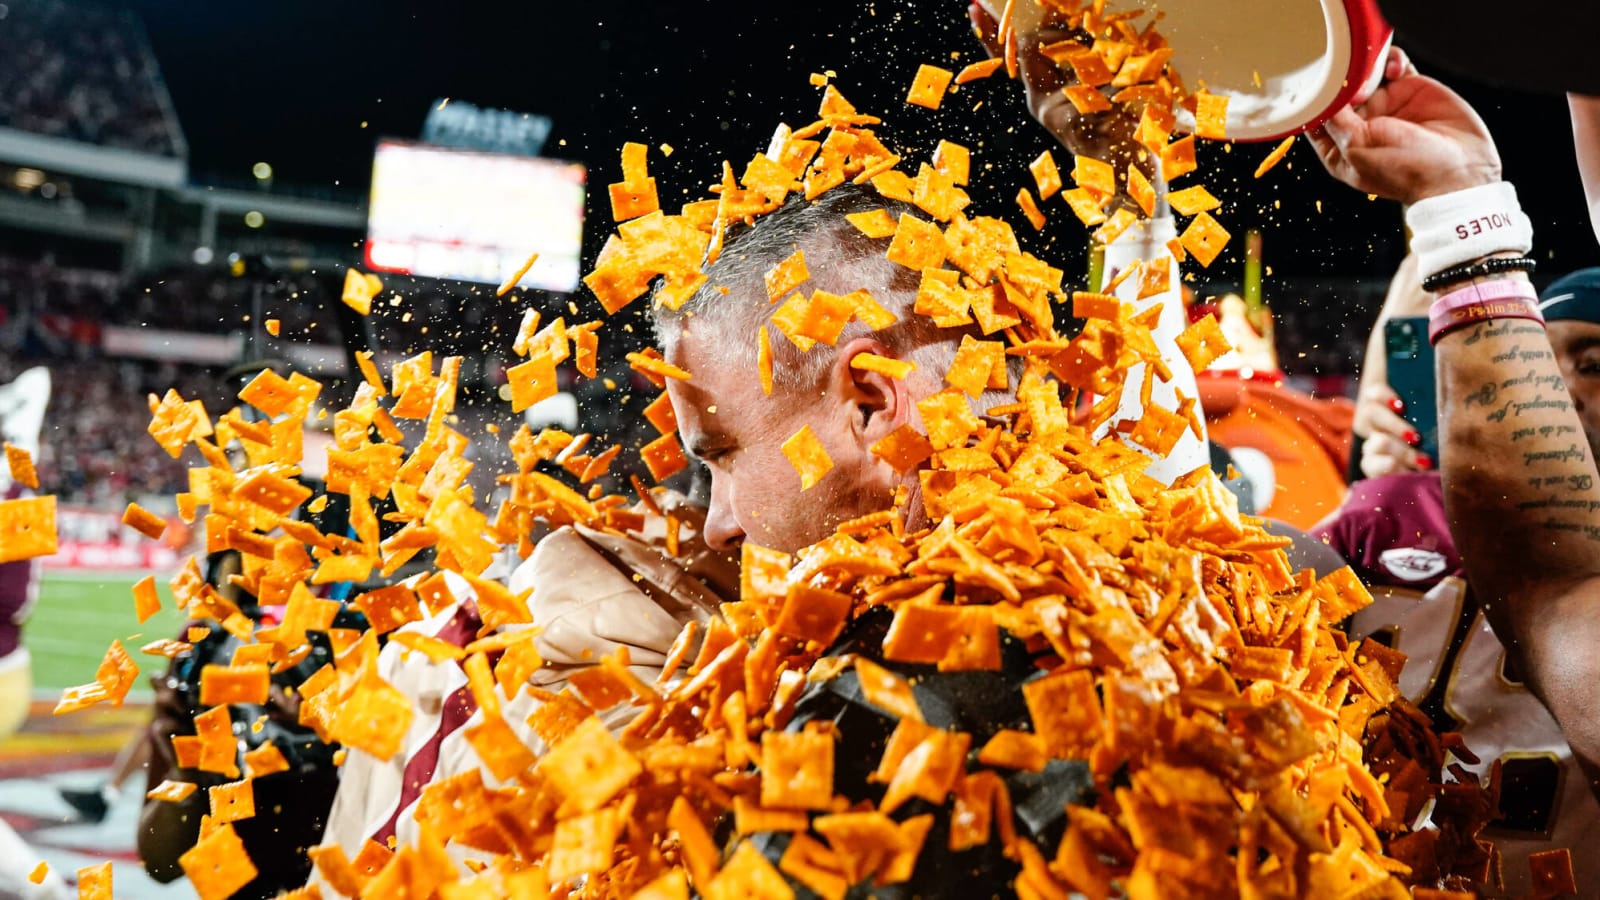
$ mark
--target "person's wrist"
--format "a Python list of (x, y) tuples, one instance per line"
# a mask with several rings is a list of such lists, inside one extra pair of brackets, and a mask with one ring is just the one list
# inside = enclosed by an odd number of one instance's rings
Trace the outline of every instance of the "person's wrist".
[[(1417, 259), (1418, 273), (1425, 289), (1436, 293), (1444, 284), (1434, 283), (1440, 278), (1462, 280), (1471, 275), (1488, 274), (1473, 262), (1507, 253), (1523, 256), (1531, 250), (1533, 236), (1531, 223), (1521, 208), (1514, 186), (1504, 180), (1476, 184), (1417, 200), (1408, 205), (1405, 216), (1411, 235), (1411, 248)], [(1431, 184), (1462, 183), (1488, 175), (1481, 170), (1470, 178), (1458, 174), (1448, 179), (1435, 179)], [(1463, 267), (1480, 271), (1452, 271)]]
[(1460, 191), (1492, 184), (1503, 180), (1501, 167), (1497, 163), (1483, 162), (1471, 166), (1448, 168), (1438, 172), (1436, 176), (1421, 184), (1400, 200), (1408, 206), (1421, 201)]

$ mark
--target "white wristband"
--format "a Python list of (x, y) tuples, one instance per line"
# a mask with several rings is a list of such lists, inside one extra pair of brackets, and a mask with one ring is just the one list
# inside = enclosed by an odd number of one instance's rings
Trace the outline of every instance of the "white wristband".
[(1450, 268), (1502, 252), (1527, 253), (1532, 247), (1532, 225), (1519, 204), (1514, 186), (1503, 181), (1457, 191), (1417, 202), (1406, 211), (1406, 222), (1412, 233), (1411, 246), (1419, 260), (1419, 274), (1423, 280)]

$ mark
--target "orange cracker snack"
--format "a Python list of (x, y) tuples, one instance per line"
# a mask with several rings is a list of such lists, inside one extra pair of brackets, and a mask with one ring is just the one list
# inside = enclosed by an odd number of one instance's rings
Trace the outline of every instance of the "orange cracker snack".
[(53, 495), (4, 501), (0, 501), (0, 562), (11, 562), (54, 554), (58, 548), (56, 528), (56, 499)]
[(886, 462), (900, 474), (910, 471), (931, 456), (934, 450), (928, 439), (909, 424), (900, 426), (888, 435), (872, 445), (870, 452)]
[(1260, 179), (1287, 156), (1295, 140), (1295, 135), (1291, 135), (1282, 141), (1263, 159), (1254, 172), (1254, 178)]
[(845, 218), (868, 238), (879, 239), (893, 236), (897, 228), (897, 224), (885, 209), (877, 209), (866, 212), (847, 214)]
[(640, 454), (655, 481), (661, 482), (687, 467), (688, 461), (675, 434), (665, 434), (640, 449)]
[(809, 425), (805, 425), (781, 445), (782, 451), (800, 476), (802, 491), (810, 489), (831, 469), (833, 464), (821, 442), (810, 429)]
[(899, 219), (896, 231), (887, 252), (887, 259), (916, 270), (936, 269), (943, 265), (948, 250), (943, 234), (938, 227), (913, 216), (902, 214)]
[(376, 274), (362, 273), (355, 269), (347, 269), (341, 297), (342, 303), (364, 316), (370, 314), (373, 301), (382, 290), (384, 284)]
[(148, 791), (146, 795), (147, 798), (166, 802), (180, 802), (194, 793), (197, 789), (197, 785), (191, 782), (165, 780), (154, 788)]
[(214, 786), (208, 789), (211, 821), (218, 823), (234, 822), (255, 816), (255, 804), (253, 782), (248, 779), (230, 782)]
[(955, 84), (963, 84), (976, 80), (989, 77), (1004, 64), (1004, 60), (1000, 58), (993, 58), (974, 62), (964, 67), (954, 78)]
[(249, 857), (242, 842), (230, 824), (222, 824), (180, 856), (179, 863), (201, 900), (224, 900), (257, 876), (258, 870)]
[(1039, 199), (1045, 202), (1061, 190), (1062, 184), (1060, 173), (1050, 152), (1045, 150), (1029, 164), (1029, 169), (1034, 178), (1039, 194)]
[(253, 779), (288, 770), (289, 764), (275, 744), (267, 742), (253, 750), (245, 752), (244, 757), (247, 766), (246, 777)]
[(955, 75), (948, 70), (925, 64), (919, 67), (906, 99), (906, 103), (935, 110), (939, 108), (945, 93)]
[(1021, 188), (1017, 195), (1016, 202), (1035, 231), (1042, 231), (1047, 221), (1046, 215), (1042, 212), (1027, 188)]
[(860, 681), (862, 694), (872, 704), (902, 720), (922, 721), (922, 714), (908, 683), (890, 671), (861, 657), (855, 664), (856, 673)]
[(122, 517), (123, 523), (133, 528), (140, 533), (153, 540), (159, 540), (164, 534), (167, 527), (166, 520), (152, 513), (135, 503), (129, 503)]
[(1180, 242), (1188, 253), (1207, 268), (1229, 241), (1230, 235), (1209, 213), (1200, 212), (1179, 237)]
[(566, 800), (582, 811), (592, 811), (608, 801), (643, 771), (638, 761), (624, 750), (596, 718), (591, 717), (584, 721), (562, 740), (554, 745), (538, 762), (536, 770), (548, 778)]
[(155, 582), (154, 576), (147, 575), (134, 584), (132, 590), (136, 616), (141, 624), (147, 620), (159, 610), (161, 605)]
[(4, 443), (4, 450), (11, 478), (34, 490), (40, 487), (31, 456), (27, 451), (9, 443)]
[(811, 277), (807, 268), (803, 251), (797, 249), (792, 255), (768, 271), (764, 276), (764, 280), (769, 301), (774, 302), (800, 286)]
[(514, 412), (521, 412), (537, 403), (556, 395), (559, 389), (554, 358), (541, 353), (505, 371), (511, 388), (512, 408)]
[(643, 410), (644, 416), (660, 434), (670, 434), (677, 430), (677, 419), (669, 394), (664, 391)]
[(966, 185), (970, 177), (971, 158), (969, 149), (965, 146), (945, 140), (941, 140), (932, 158), (932, 164), (935, 170), (945, 175), (956, 185)]
[(1217, 357), (1229, 352), (1232, 348), (1223, 334), (1216, 318), (1213, 314), (1209, 314), (1189, 326), (1176, 338), (1175, 342), (1195, 372), (1205, 371)]
[(773, 359), (769, 333), (766, 326), (761, 326), (758, 330), (758, 353), (757, 357), (758, 377), (764, 395), (771, 396), (773, 385)]
[(1195, 117), (1195, 134), (1206, 139), (1221, 140), (1226, 139), (1226, 115), (1229, 98), (1212, 94), (1203, 90), (1193, 96), (1196, 102)]
[(873, 353), (859, 353), (852, 357), (850, 363), (852, 368), (879, 373), (895, 379), (903, 379), (916, 369), (915, 363), (905, 360), (901, 360), (883, 357)]
[(1165, 146), (1160, 153), (1161, 169), (1163, 177), (1170, 182), (1183, 175), (1193, 171), (1197, 168), (1194, 136), (1188, 136)]
[(496, 296), (504, 296), (517, 286), (541, 256), (538, 252), (533, 252), (519, 268), (503, 283), (496, 288)]
[(1075, 157), (1075, 162), (1072, 177), (1075, 184), (1103, 201), (1116, 193), (1115, 169), (1109, 164), (1092, 158), (1079, 155)]
[(1080, 114), (1089, 114), (1101, 112), (1112, 109), (1112, 104), (1098, 87), (1080, 84), (1064, 88), (1063, 93)]
[[(108, 861), (98, 865), (77, 869), (78, 893), (80, 900), (113, 900), (113, 878), (112, 863)], [(35, 883), (43, 882), (43, 872)]]
[(828, 734), (768, 732), (762, 736), (760, 761), (761, 777), (761, 805), (768, 808), (814, 810), (827, 809), (832, 798), (833, 768), (833, 740)]
[(1221, 207), (1221, 202), (1203, 186), (1197, 185), (1168, 193), (1167, 200), (1173, 210), (1182, 215), (1192, 215)]
[(1148, 179), (1138, 167), (1130, 164), (1127, 170), (1127, 183), (1129, 195), (1139, 204), (1141, 209), (1147, 217), (1154, 215), (1155, 191)]
[(251, 664), (225, 666), (213, 664), (205, 666), (201, 672), (200, 702), (207, 706), (235, 704), (264, 704), (267, 700), (270, 687), (270, 674), (266, 663), (249, 663)]

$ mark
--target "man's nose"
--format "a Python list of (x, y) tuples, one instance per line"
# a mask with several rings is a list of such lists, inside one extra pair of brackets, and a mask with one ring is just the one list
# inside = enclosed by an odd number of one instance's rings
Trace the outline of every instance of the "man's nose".
[(711, 500), (704, 528), (704, 536), (707, 546), (714, 550), (726, 552), (737, 549), (745, 535), (733, 513), (724, 485), (718, 485), (714, 477)]

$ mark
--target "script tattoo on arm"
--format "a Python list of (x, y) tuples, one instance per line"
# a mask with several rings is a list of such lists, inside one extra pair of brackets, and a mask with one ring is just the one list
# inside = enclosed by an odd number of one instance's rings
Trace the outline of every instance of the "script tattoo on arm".
[[(1595, 464), (1543, 328), (1523, 320), (1512, 319), (1480, 323), (1458, 335), (1447, 335), (1440, 343), (1444, 478), (1458, 514), (1479, 527), (1465, 528), (1457, 540), (1468, 551), (1472, 543), (1486, 541), (1499, 549), (1491, 554), (1526, 570), (1553, 553), (1559, 558), (1548, 560), (1557, 572), (1578, 561), (1567, 554), (1582, 549), (1581, 559), (1595, 553), (1595, 547), (1573, 547), (1567, 540), (1549, 541), (1550, 535), (1572, 535), (1589, 544), (1600, 544), (1600, 492), (1597, 488)], [(1520, 528), (1532, 557), (1519, 556), (1522, 547), (1508, 547), (1505, 542)]]
[(1544, 328), (1525, 319), (1488, 321), (1444, 335), (1437, 345), (1442, 475), (1451, 530), (1473, 586), (1495, 630), (1507, 645), (1517, 647), (1530, 683), (1556, 717), (1577, 756), (1590, 764), (1600, 759), (1600, 718), (1592, 714), (1600, 700), (1600, 474)]

